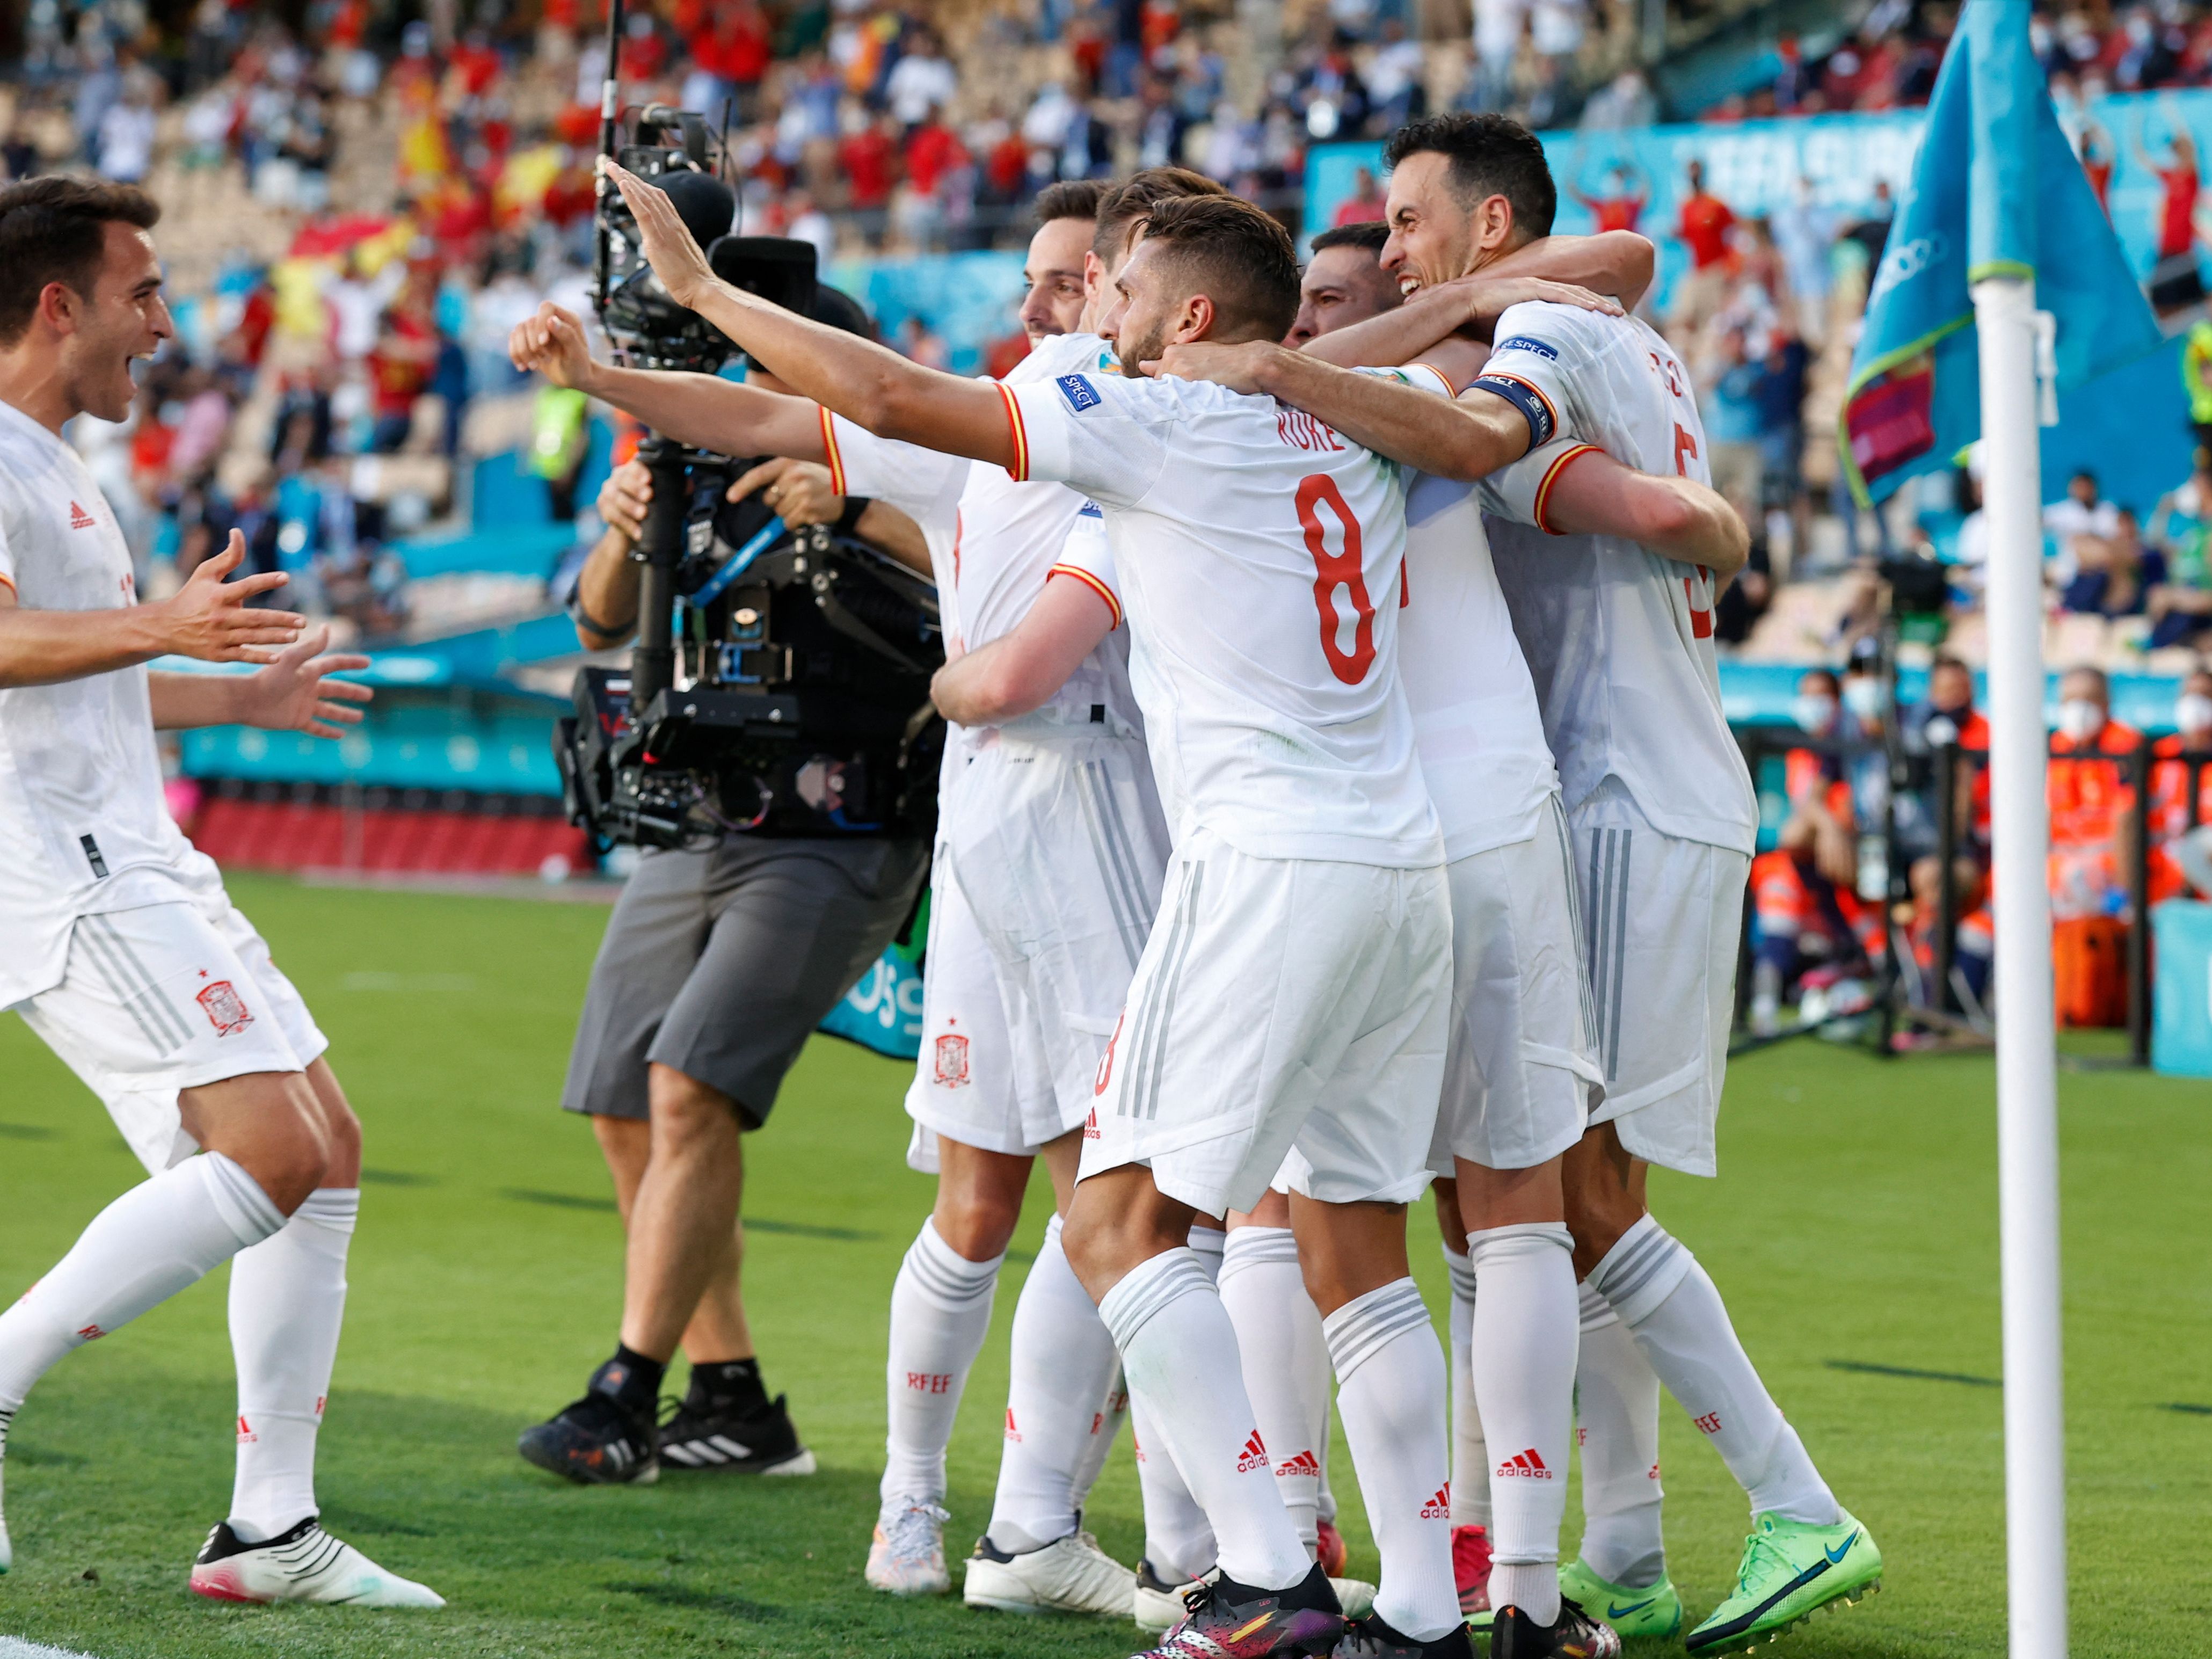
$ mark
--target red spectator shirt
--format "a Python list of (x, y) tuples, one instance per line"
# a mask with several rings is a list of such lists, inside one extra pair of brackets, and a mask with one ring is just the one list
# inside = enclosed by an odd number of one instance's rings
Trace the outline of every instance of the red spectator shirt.
[(2165, 191), (2161, 205), (2157, 256), (2162, 260), (2189, 253), (2196, 240), (2194, 216), (2199, 190), (2199, 176), (2194, 168), (2178, 167), (2158, 173)]
[(859, 210), (884, 207), (890, 198), (894, 149), (891, 139), (872, 125), (861, 132), (846, 138), (839, 147), (839, 161), (848, 180), (850, 205)]
[(1723, 261), (1729, 253), (1728, 234), (1737, 221), (1730, 209), (1716, 197), (1702, 192), (1686, 198), (1682, 204), (1679, 235), (1690, 250), (1694, 269), (1703, 270)]
[[(1623, 195), (1595, 198), (1581, 198), (1582, 204), (1593, 216), (1595, 232), (1635, 231), (1647, 202), (1646, 197)], [(1701, 269), (1705, 261), (1701, 259), (1698, 262)], [(1686, 203), (1685, 212), (1686, 217), (1689, 206)], [(1723, 206), (1721, 210), (1727, 215), (1728, 210)]]
[(964, 148), (949, 129), (933, 119), (915, 129), (908, 139), (905, 157), (909, 180), (917, 190), (927, 195), (935, 195), (945, 173), (965, 163), (968, 159)]
[(1335, 227), (1379, 222), (1385, 217), (1385, 203), (1373, 198), (1354, 197), (1341, 204), (1335, 213), (1333, 222)]

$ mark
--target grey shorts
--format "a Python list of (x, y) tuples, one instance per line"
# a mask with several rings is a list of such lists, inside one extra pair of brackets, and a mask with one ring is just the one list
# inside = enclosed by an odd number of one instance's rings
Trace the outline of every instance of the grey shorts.
[(711, 852), (646, 852), (613, 910), (591, 977), (561, 1103), (566, 1110), (639, 1120), (648, 1118), (647, 1065), (664, 1064), (732, 1097), (749, 1129), (766, 1121), (784, 1077), (812, 1031), (891, 941), (909, 911), (929, 863), (927, 843), (908, 840), (730, 837)]

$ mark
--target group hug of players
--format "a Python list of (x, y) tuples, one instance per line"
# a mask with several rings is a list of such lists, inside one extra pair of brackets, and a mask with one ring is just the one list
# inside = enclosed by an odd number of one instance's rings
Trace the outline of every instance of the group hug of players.
[[(695, 376), (625, 374), (617, 403), (686, 443), (823, 463), (837, 491), (899, 507), (928, 541), (948, 645), (934, 697), (949, 720), (910, 1161), (939, 1185), (891, 1297), (888, 1461), (866, 1581), (890, 1594), (945, 1593), (945, 1450), (1033, 1161), (1045, 1162), (1059, 1203), (1015, 1310), (1005, 1445), (991, 1522), (963, 1569), (970, 1605), (1137, 1618), (1164, 1659), (1464, 1655), (1486, 1627), (1496, 1659), (1593, 1659), (1686, 1622), (1665, 1567), (1656, 1443), (1662, 1382), (1746, 1488), (1753, 1522), (1733, 1593), (1684, 1638), (1696, 1654), (1744, 1649), (1877, 1584), (1882, 1563), (1764, 1388), (1708, 1275), (1644, 1207), (1650, 1164), (1710, 1176), (1756, 803), (1719, 703), (1711, 609), (1747, 551), (1742, 523), (1707, 486), (1704, 434), (1687, 376), (1663, 339), (1628, 313), (1652, 274), (1638, 237), (1551, 238), (1555, 190), (1538, 142), (1502, 117), (1448, 115), (1395, 137), (1387, 223), (1327, 232), (1303, 276), (1282, 227), (1206, 178), (1173, 167), (1044, 192), (1028, 258), (1030, 356), (1001, 381), (939, 374), (722, 284), (663, 191), (611, 165), (660, 281), (798, 396)], [(178, 1116), (177, 1052), (206, 1040), (189, 1017), (140, 1029), (169, 1104), (137, 1146), (151, 1170), (0, 1323), (0, 1431), (46, 1366), (230, 1257), (241, 1380), (273, 1367), (269, 1455), (241, 1409), (240, 1494), (194, 1573), (206, 1594), (421, 1606), (438, 1600), (322, 1533), (313, 1515), (313, 1445), (336, 1336), (356, 1139), (306, 1011), (186, 848), (176, 939), (234, 964), (205, 1022), (247, 1018), (313, 1089), (291, 1109), (331, 1132), (289, 1164), (210, 1115)], [(135, 921), (69, 955), (70, 980), (22, 1003), (66, 1059), (79, 1031), (118, 1031), (182, 945)], [(1133, 1571), (1082, 1530), (1082, 1507), (1126, 1413), (1140, 1465), (1146, 1553)], [(238, 1302), (247, 1260), (272, 1248), (321, 1294), (305, 1360)], [(1382, 1564), (1376, 1586), (1346, 1580), (1326, 1474), (1331, 1382)], [(1407, 1207), (1433, 1185), (1453, 1290), (1449, 1366), (1408, 1269)], [(561, 379), (590, 348), (580, 320), (550, 305), (514, 331), (514, 360)], [(325, 659), (297, 644), (255, 678), (338, 720)], [(65, 491), (82, 468), (9, 422), (0, 438)], [(1583, 1455), (1585, 1528), (1577, 1559), (1559, 1564), (1571, 1444)], [(219, 569), (185, 596), (251, 645)], [(128, 1088), (79, 1064), (125, 1122)]]

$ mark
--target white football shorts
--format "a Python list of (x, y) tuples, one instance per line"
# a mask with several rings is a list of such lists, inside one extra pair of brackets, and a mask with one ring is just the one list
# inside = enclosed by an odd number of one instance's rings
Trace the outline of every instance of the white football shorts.
[(1158, 1189), (1211, 1216), (1252, 1209), (1280, 1169), (1291, 1190), (1328, 1202), (1409, 1202), (1423, 1191), (1443, 1077), (1450, 998), (1450, 918), (1444, 870), (1249, 857), (1202, 830), (1188, 836), (1170, 863), (1163, 905), (1129, 989), (1128, 1006), (1099, 1068), (1080, 1170), (1085, 1177), (1129, 1164), (1149, 1164)]
[(1591, 1114), (1592, 1123), (1613, 1121), (1624, 1147), (1634, 1156), (1690, 1175), (1717, 1174), (1717, 1118), (1724, 1080), (1749, 859), (1732, 849), (1668, 836), (1654, 829), (1619, 786), (1610, 780), (1568, 816), (1580, 884), (1584, 939), (1607, 1097)]
[(27, 1023), (105, 1103), (118, 1130), (149, 1173), (159, 1173), (200, 1150), (181, 1126), (178, 1096), (182, 1090), (256, 1073), (301, 1073), (329, 1047), (294, 986), (274, 965), (264, 941), (218, 886), (178, 901), (81, 917), (74, 923), (63, 982), (15, 1006)]
[(1142, 743), (1124, 738), (1072, 737), (1025, 742), (1003, 736), (981, 747), (962, 782), (960, 799), (942, 830), (953, 873), (992, 957), (1021, 1077), (1048, 1077), (1063, 1130), (1081, 1126), (1090, 1109), (1095, 1077), (1152, 927), (1170, 845)]
[(938, 1136), (984, 1150), (1010, 1154), (1032, 1153), (1080, 1121), (1063, 1122), (1048, 1073), (1023, 1068), (1002, 1002), (995, 963), (957, 878), (948, 848), (940, 839), (933, 863), (924, 975), (922, 1031), (917, 1067), (904, 1103), (915, 1125), (907, 1157), (910, 1167), (923, 1173), (939, 1173)]
[(1528, 1169), (1559, 1155), (1579, 1141), (1604, 1085), (1594, 1036), (1595, 1018), (1583, 963), (1575, 868), (1564, 811), (1554, 793), (1535, 836), (1459, 858), (1447, 867), (1453, 921), (1453, 981), (1449, 1041), (1431, 1167), (1438, 1176), (1450, 1176), (1455, 1157), (1496, 1170)]

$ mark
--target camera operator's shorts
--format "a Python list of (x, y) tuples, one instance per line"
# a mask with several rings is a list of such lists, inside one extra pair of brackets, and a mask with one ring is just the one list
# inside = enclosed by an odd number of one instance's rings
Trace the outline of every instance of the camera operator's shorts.
[(1039, 737), (1002, 734), (976, 748), (955, 792), (946, 792), (937, 861), (921, 1062), (907, 1103), (919, 1127), (910, 1163), (934, 1170), (933, 1135), (1008, 1154), (1031, 1152), (1085, 1122), (1099, 1061), (1123, 1004), (1156, 911), (1170, 843), (1142, 740), (1072, 732)]
[(1450, 1035), (1431, 1167), (1438, 1176), (1451, 1176), (1455, 1156), (1494, 1170), (1527, 1170), (1574, 1146), (1585, 1132), (1593, 1096), (1603, 1092), (1577, 914), (1577, 879), (1564, 811), (1554, 793), (1535, 836), (1462, 857), (1446, 866), (1452, 909), (1454, 959)]
[(1127, 1008), (1101, 1063), (1080, 1169), (1086, 1178), (1128, 1164), (1148, 1164), (1158, 1190), (1212, 1216), (1252, 1209), (1280, 1170), (1291, 1190), (1328, 1202), (1411, 1202), (1425, 1188), (1448, 1041), (1451, 985), (1451, 916), (1443, 868), (1400, 869), (1343, 862), (1251, 858), (1202, 830), (1188, 836), (1170, 863), (1160, 912), (1130, 988)]
[(927, 868), (927, 846), (914, 839), (729, 836), (711, 851), (646, 851), (615, 908), (592, 969), (562, 1100), (567, 1110), (640, 1120), (649, 1118), (647, 1066), (664, 1064), (733, 1098), (748, 1129), (766, 1121), (785, 1076), (814, 1030), (893, 939), (911, 909)]
[(179, 1091), (254, 1073), (301, 1073), (329, 1047), (294, 986), (272, 964), (266, 944), (216, 884), (179, 888), (180, 900), (78, 918), (73, 927), (63, 982), (16, 1006), (27, 1024), (100, 1097), (130, 1147), (150, 1173), (158, 1173), (200, 1150), (180, 1126)]
[(1625, 793), (1610, 781), (1567, 815), (1579, 880), (1585, 955), (1593, 994), (1598, 1053), (1606, 1076), (1606, 1099), (1590, 1113), (1592, 1124), (1611, 1121), (1630, 1154), (1690, 1175), (1715, 1175), (1717, 1119), (1725, 1073), (1749, 860), (1733, 849), (1668, 836), (1653, 828)]

